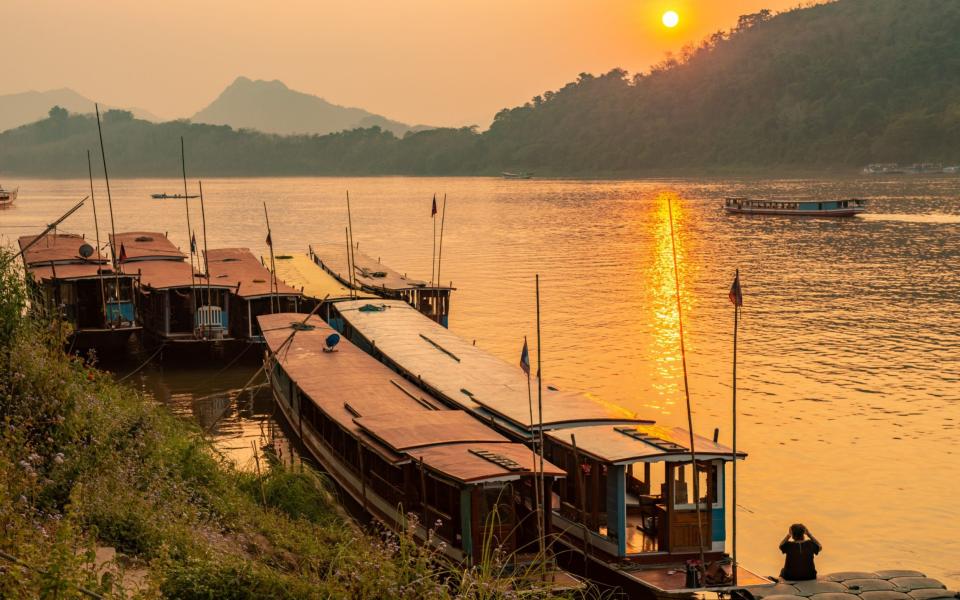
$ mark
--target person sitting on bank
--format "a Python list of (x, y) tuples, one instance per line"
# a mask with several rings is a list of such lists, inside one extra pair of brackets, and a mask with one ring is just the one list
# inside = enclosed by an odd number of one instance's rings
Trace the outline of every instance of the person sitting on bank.
[(811, 580), (816, 579), (817, 574), (813, 558), (823, 549), (821, 545), (803, 524), (792, 524), (788, 533), (779, 546), (780, 551), (785, 555), (785, 563), (780, 575), (784, 580), (793, 581)]

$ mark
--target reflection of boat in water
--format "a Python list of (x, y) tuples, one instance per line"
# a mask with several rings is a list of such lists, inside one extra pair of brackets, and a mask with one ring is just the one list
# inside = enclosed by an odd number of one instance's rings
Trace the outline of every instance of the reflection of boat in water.
[(752, 199), (744, 197), (727, 197), (723, 207), (728, 213), (741, 214), (760, 214), (798, 216), (819, 216), (842, 217), (853, 216), (866, 211), (866, 201), (862, 199), (854, 199), (819, 201), (791, 201), (760, 199)]
[(0, 206), (8, 205), (13, 203), (16, 200), (18, 192), (18, 187), (11, 190), (4, 189), (0, 184)]
[(522, 172), (502, 172), (502, 177), (506, 179), (531, 179), (535, 173), (529, 172), (524, 171)]
[(182, 199), (186, 198), (191, 199), (198, 198), (198, 195), (189, 195), (185, 196), (181, 194), (153, 193), (155, 194), (151, 194), (151, 198), (156, 199)]

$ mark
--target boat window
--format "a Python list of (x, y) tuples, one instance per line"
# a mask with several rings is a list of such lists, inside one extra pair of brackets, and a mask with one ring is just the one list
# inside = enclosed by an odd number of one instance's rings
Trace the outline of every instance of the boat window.
[[(694, 502), (694, 487), (691, 475), (692, 471), (690, 463), (676, 466), (674, 506), (678, 508), (693, 508)], [(715, 490), (711, 488), (711, 483), (715, 482), (716, 478), (710, 476), (715, 465), (700, 463), (698, 468), (700, 500), (701, 504), (710, 504), (717, 495)]]

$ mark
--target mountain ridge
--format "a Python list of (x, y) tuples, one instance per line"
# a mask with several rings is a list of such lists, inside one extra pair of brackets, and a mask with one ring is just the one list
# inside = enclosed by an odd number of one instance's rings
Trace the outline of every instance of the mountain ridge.
[[(92, 113), (94, 109), (94, 101), (70, 88), (64, 87), (45, 91), (30, 90), (22, 92), (0, 95), (0, 131), (4, 131), (46, 118), (50, 109), (55, 106), (59, 106), (73, 113)], [(148, 111), (137, 108), (128, 108), (134, 115), (145, 120), (157, 122), (161, 120)], [(101, 105), (102, 110), (113, 108)]]

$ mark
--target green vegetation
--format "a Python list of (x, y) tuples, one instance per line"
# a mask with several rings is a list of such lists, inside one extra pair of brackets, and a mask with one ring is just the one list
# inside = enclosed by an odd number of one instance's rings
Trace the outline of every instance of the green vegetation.
[[(872, 162), (960, 162), (960, 25), (960, 4), (953, 0), (840, 0), (774, 15), (769, 10), (743, 16), (733, 31), (716, 33), (656, 65), (649, 73), (631, 76), (618, 68), (597, 77), (586, 73), (560, 90), (544, 93), (523, 106), (499, 112), (489, 130), (441, 129), (412, 133), (399, 138), (376, 127), (327, 135), (279, 137), (248, 131), (178, 122), (155, 125), (133, 119), (128, 112), (108, 113), (108, 150), (119, 176), (174, 176), (177, 172), (177, 137), (186, 136), (193, 172), (208, 175), (494, 174), (502, 170), (529, 170), (541, 175), (619, 175), (748, 169), (846, 169)], [(83, 176), (83, 150), (96, 147), (95, 127), (91, 118), (52, 112), (50, 119), (0, 134), (0, 169), (35, 175)]]
[[(510, 590), (510, 581), (495, 579), (496, 563), (465, 570), (443, 562), (437, 555), (414, 544), (411, 536), (373, 535), (361, 531), (343, 518), (321, 478), (307, 469), (274, 468), (262, 477), (239, 471), (220, 459), (195, 426), (174, 417), (164, 407), (149, 402), (79, 358), (64, 355), (53, 324), (24, 315), (25, 295), (19, 275), (13, 268), (0, 271), (0, 532), (0, 598), (76, 598), (85, 592), (89, 597), (128, 598), (463, 598), (544, 597), (537, 589)], [(0, 262), (10, 255), (0, 250)]]

